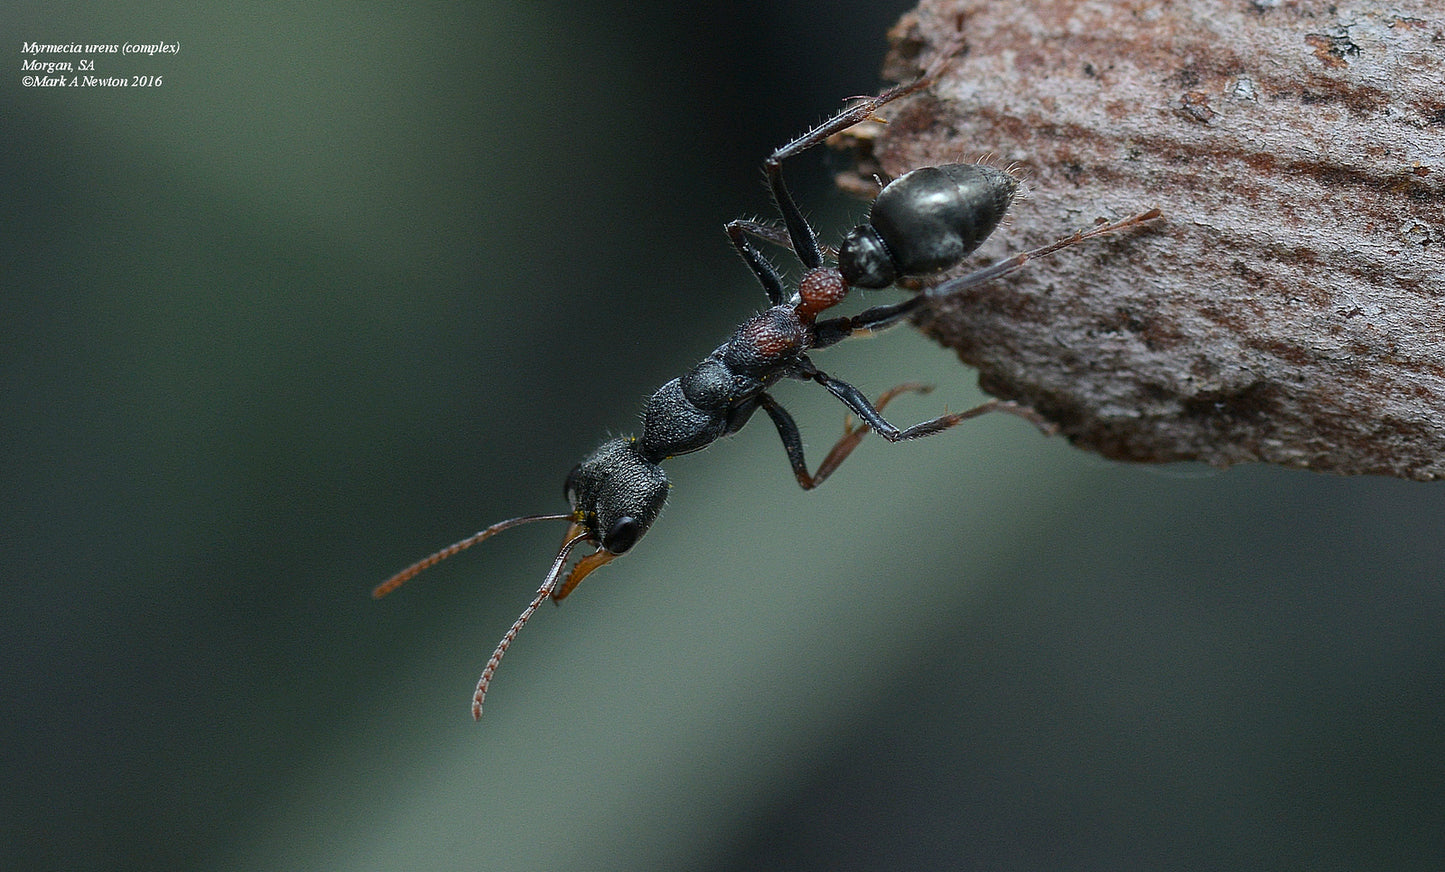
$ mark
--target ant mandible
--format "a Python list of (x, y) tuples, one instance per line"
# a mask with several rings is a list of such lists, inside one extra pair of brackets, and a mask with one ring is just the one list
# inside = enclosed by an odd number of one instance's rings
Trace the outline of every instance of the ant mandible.
[[(766, 178), (784, 223), (782, 227), (739, 219), (726, 225), (729, 238), (766, 292), (771, 307), (745, 321), (728, 340), (682, 376), (666, 383), (645, 403), (641, 436), (609, 439), (573, 469), (564, 483), (569, 512), (519, 517), (502, 521), (412, 564), (375, 588), (372, 596), (382, 597), (420, 572), (504, 530), (535, 521), (569, 521), (563, 543), (534, 598), (506, 632), (483, 669), (473, 697), (472, 716), (479, 718), (491, 678), (521, 628), (548, 598), (560, 603), (589, 573), (630, 550), (658, 518), (670, 486), (660, 462), (675, 456), (698, 451), (742, 428), (760, 408), (775, 424), (796, 480), (805, 490), (818, 486), (834, 472), (871, 429), (891, 443), (929, 436), (993, 410), (1017, 414), (1051, 433), (1050, 425), (1027, 407), (999, 399), (900, 429), (885, 419), (880, 411), (898, 392), (927, 392), (928, 386), (904, 383), (870, 402), (859, 389), (816, 368), (806, 352), (831, 346), (857, 333), (890, 327), (914, 312), (927, 299), (978, 285), (1016, 270), (1027, 260), (1159, 217), (1158, 208), (1089, 229), (934, 286), (899, 303), (871, 307), (854, 316), (819, 319), (818, 315), (842, 302), (852, 287), (883, 289), (906, 277), (925, 277), (956, 266), (994, 231), (1014, 197), (1019, 181), (1006, 172), (980, 164), (953, 164), (915, 169), (884, 186), (870, 208), (868, 220), (848, 233), (837, 251), (836, 266), (828, 266), (814, 230), (795, 203), (782, 177), (782, 162), (871, 117), (878, 109), (933, 82), (953, 54), (947, 51), (921, 78), (860, 101), (773, 152), (764, 163)], [(861, 423), (847, 428), (813, 474), (808, 471), (801, 437), (793, 418), (768, 391), (783, 378), (817, 382), (846, 405)], [(753, 243), (754, 238), (790, 248), (806, 270), (794, 294), (788, 294), (778, 271)], [(595, 547), (561, 579), (571, 552), (584, 542)]]

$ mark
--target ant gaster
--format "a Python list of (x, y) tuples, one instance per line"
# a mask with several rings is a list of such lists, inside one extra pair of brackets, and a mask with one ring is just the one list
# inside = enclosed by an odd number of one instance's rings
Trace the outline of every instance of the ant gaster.
[[(851, 287), (884, 288), (905, 277), (926, 277), (957, 265), (995, 230), (1020, 184), (1011, 174), (980, 164), (956, 164), (916, 169), (884, 186), (871, 206), (868, 220), (848, 233), (837, 251), (836, 268), (825, 265), (824, 251), (783, 181), (781, 162), (872, 116), (876, 110), (931, 83), (948, 61), (948, 54), (917, 80), (855, 104), (773, 152), (765, 161), (765, 174), (784, 227), (739, 219), (725, 226), (730, 239), (767, 294), (771, 307), (745, 321), (729, 339), (682, 376), (662, 385), (645, 404), (641, 437), (620, 437), (605, 442), (571, 471), (564, 484), (570, 512), (520, 517), (500, 522), (414, 563), (374, 589), (373, 596), (383, 596), (423, 570), (508, 528), (535, 521), (562, 520), (570, 522), (564, 541), (534, 598), (505, 634), (484, 667), (473, 698), (472, 714), (479, 719), (490, 680), (520, 629), (547, 598), (559, 603), (591, 572), (630, 550), (658, 518), (670, 486), (660, 462), (675, 456), (697, 451), (742, 428), (760, 408), (775, 424), (796, 480), (805, 490), (818, 486), (843, 462), (870, 429), (892, 443), (929, 436), (990, 411), (1005, 411), (1025, 418), (1051, 433), (1050, 425), (1025, 406), (998, 400), (900, 429), (882, 417), (881, 410), (898, 392), (927, 392), (928, 386), (904, 383), (870, 402), (859, 389), (818, 369), (807, 354), (859, 333), (893, 326), (931, 297), (945, 295), (1010, 273), (1028, 260), (1159, 216), (1157, 209), (1093, 228), (939, 284), (900, 303), (871, 307), (854, 316), (819, 319), (820, 314), (842, 302)], [(816, 382), (845, 404), (862, 423), (849, 426), (813, 474), (808, 471), (801, 437), (793, 418), (768, 391), (784, 377)], [(806, 270), (794, 294), (788, 294), (777, 268), (753, 245), (754, 238), (790, 248)], [(573, 550), (583, 542), (596, 547), (562, 577)]]

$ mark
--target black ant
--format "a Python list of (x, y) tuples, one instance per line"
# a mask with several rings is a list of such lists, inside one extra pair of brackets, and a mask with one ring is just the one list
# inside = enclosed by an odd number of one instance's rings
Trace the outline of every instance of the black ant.
[[(912, 313), (928, 298), (968, 288), (1016, 270), (1028, 260), (1159, 217), (1156, 209), (1092, 228), (939, 284), (898, 303), (871, 307), (854, 316), (819, 319), (818, 315), (842, 302), (851, 287), (885, 288), (906, 277), (925, 277), (956, 266), (994, 231), (1012, 200), (1020, 182), (1006, 172), (976, 163), (917, 168), (884, 186), (871, 206), (868, 221), (847, 234), (837, 252), (836, 267), (825, 266), (824, 249), (783, 182), (782, 162), (871, 117), (876, 110), (931, 83), (947, 62), (945, 58), (913, 83), (901, 85), (852, 106), (773, 152), (765, 162), (766, 178), (783, 220), (783, 227), (738, 219), (726, 225), (728, 236), (767, 294), (771, 307), (744, 322), (728, 340), (682, 376), (666, 383), (646, 402), (640, 437), (621, 437), (605, 442), (571, 471), (564, 484), (570, 512), (520, 517), (500, 522), (410, 565), (372, 591), (379, 598), (425, 569), (504, 530), (533, 521), (557, 520), (570, 522), (564, 540), (536, 595), (502, 638), (484, 668), (474, 694), (472, 712), (479, 719), (488, 686), (502, 658), (525, 623), (548, 598), (560, 603), (589, 573), (630, 550), (658, 518), (670, 486), (660, 462), (701, 449), (740, 430), (760, 408), (776, 426), (797, 482), (806, 490), (818, 486), (834, 472), (871, 429), (892, 443), (929, 436), (990, 411), (1016, 413), (1051, 433), (1051, 426), (1029, 408), (1000, 399), (900, 429), (882, 417), (881, 410), (897, 393), (928, 391), (926, 385), (900, 384), (871, 403), (859, 389), (816, 368), (806, 352), (836, 344), (856, 333), (890, 327)], [(783, 378), (817, 382), (847, 406), (862, 423), (848, 427), (814, 473), (809, 473), (799, 431), (792, 417), (768, 391)], [(806, 270), (794, 294), (788, 294), (777, 268), (752, 244), (754, 238), (790, 248)], [(584, 541), (597, 549), (579, 560), (559, 583), (571, 552)]]

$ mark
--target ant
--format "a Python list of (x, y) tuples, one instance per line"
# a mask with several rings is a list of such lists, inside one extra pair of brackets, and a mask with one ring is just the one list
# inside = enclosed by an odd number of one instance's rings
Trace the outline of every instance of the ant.
[[(490, 681), (517, 633), (547, 599), (560, 602), (591, 572), (630, 550), (653, 525), (671, 487), (660, 462), (701, 449), (739, 430), (761, 409), (777, 429), (796, 480), (805, 490), (817, 487), (838, 468), (871, 429), (891, 443), (930, 436), (993, 410), (1025, 417), (1048, 435), (1054, 428), (1030, 408), (999, 399), (900, 429), (882, 416), (882, 408), (899, 393), (929, 391), (923, 384), (900, 384), (871, 403), (858, 388), (817, 368), (807, 354), (861, 333), (893, 326), (932, 298), (968, 288), (1013, 272), (1031, 259), (1159, 217), (1158, 208), (1089, 229), (928, 288), (899, 303), (875, 306), (850, 317), (818, 317), (843, 301), (852, 287), (882, 289), (904, 278), (927, 277), (956, 266), (994, 231), (1015, 195), (1020, 181), (1008, 173), (982, 164), (955, 164), (918, 168), (886, 184), (871, 205), (867, 221), (848, 232), (836, 252), (836, 266), (825, 266), (825, 251), (783, 181), (782, 162), (871, 117), (879, 108), (932, 84), (950, 58), (948, 52), (918, 79), (856, 103), (773, 152), (763, 166), (784, 226), (737, 219), (725, 225), (730, 240), (764, 289), (771, 307), (745, 321), (726, 342), (685, 373), (660, 387), (645, 404), (641, 435), (609, 439), (569, 472), (564, 487), (571, 511), (504, 520), (416, 562), (376, 587), (372, 596), (380, 598), (429, 567), (509, 528), (537, 521), (569, 521), (565, 538), (534, 598), (506, 632), (483, 669), (473, 697), (472, 715), (479, 719)], [(840, 400), (862, 423), (849, 425), (814, 473), (809, 473), (798, 426), (768, 390), (783, 378), (816, 382)], [(790, 248), (806, 271), (790, 295), (775, 265), (753, 244), (755, 239)], [(583, 543), (596, 547), (562, 576), (573, 550)]]

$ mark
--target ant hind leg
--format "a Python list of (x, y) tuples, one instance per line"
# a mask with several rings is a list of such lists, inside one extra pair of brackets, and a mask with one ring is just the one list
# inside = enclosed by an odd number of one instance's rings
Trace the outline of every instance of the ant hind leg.
[(829, 119), (775, 150), (764, 162), (765, 173), (794, 251), (805, 268), (811, 269), (823, 265), (823, 255), (815, 232), (793, 199), (783, 179), (782, 161), (818, 145), (831, 136), (870, 118), (874, 112), (893, 101), (923, 89), (936, 81), (953, 57), (962, 48), (961, 33), (948, 43), (935, 61), (914, 81), (891, 88), (879, 95), (864, 99), (840, 111)]

